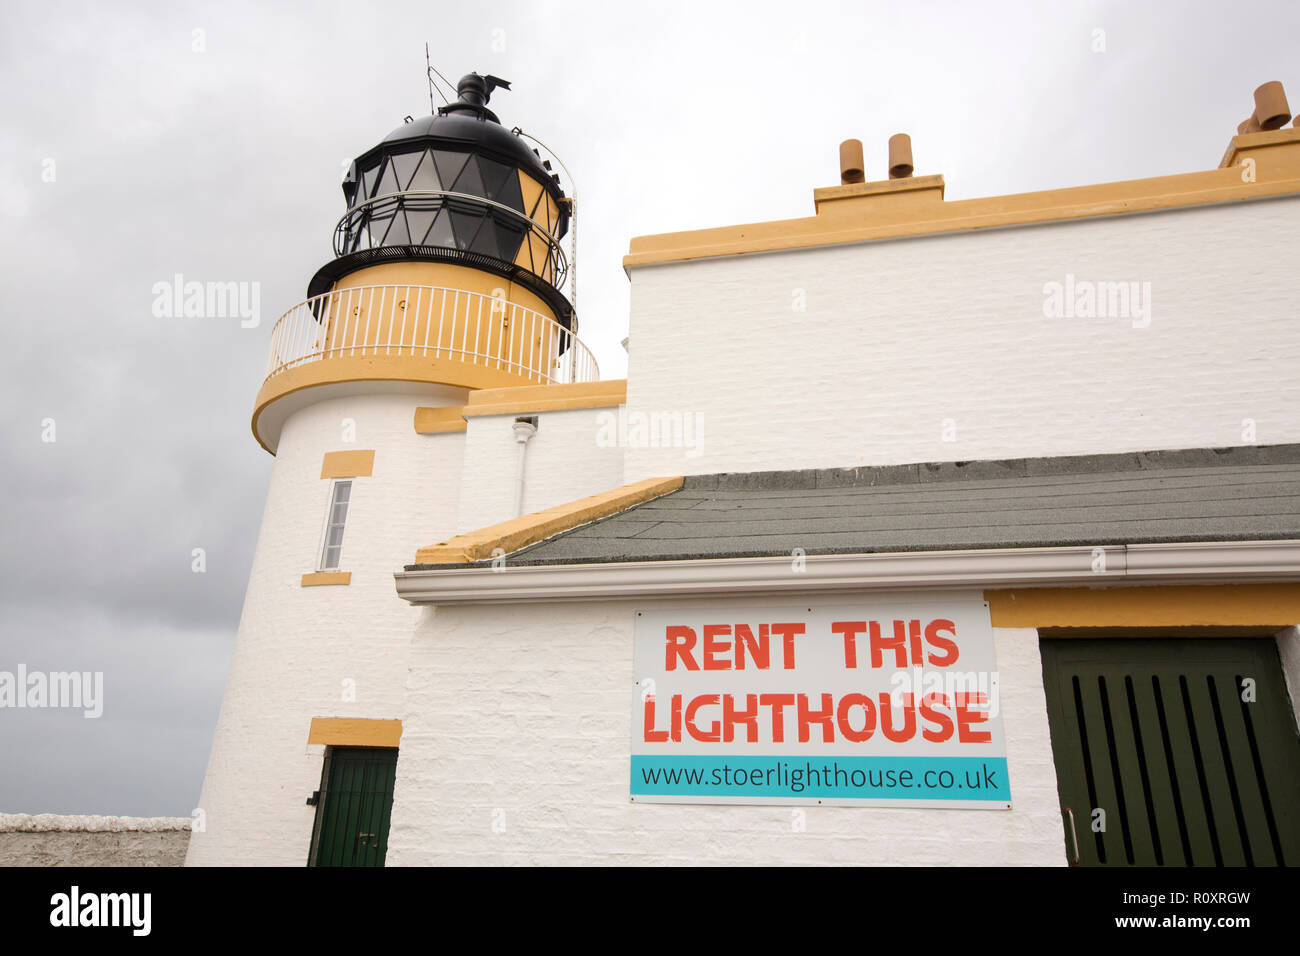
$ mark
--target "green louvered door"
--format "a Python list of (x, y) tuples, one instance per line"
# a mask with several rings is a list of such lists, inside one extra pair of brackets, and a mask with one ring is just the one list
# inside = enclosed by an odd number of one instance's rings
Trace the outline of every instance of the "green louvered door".
[(1300, 865), (1300, 741), (1274, 638), (1194, 639), (1042, 639), (1041, 644), (1045, 687), (1068, 859), (1083, 865)]
[(383, 748), (351, 748), (331, 747), (327, 754), (323, 775), (324, 786), (319, 798), (311, 861), (314, 866), (383, 866), (386, 853), (398, 750)]

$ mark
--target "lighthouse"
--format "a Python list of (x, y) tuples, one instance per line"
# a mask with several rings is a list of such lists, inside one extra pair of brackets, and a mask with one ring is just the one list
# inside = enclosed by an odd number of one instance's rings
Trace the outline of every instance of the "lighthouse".
[(942, 173), (915, 174), (909, 136), (895, 133), (875, 181), (855, 140), (841, 147), (839, 182), (812, 190), (812, 215), (632, 238), (623, 265), (630, 284), (629, 380), (602, 381), (563, 290), (574, 206), (544, 161), (487, 108), (504, 81), (474, 74), (461, 80), (458, 103), (401, 127), (352, 164), (331, 258), (275, 327), (252, 430), (276, 463), (188, 859), (193, 864), (355, 865), (876, 862), (1051, 865), (1277, 865), (1300, 859), (1300, 821), (1275, 795), (1300, 792), (1300, 438), (1287, 362), (1300, 348), (1289, 272), (1258, 268), (1300, 243), (1300, 135), (1272, 83), (1256, 89), (1255, 126), (1233, 136), (1218, 167), (1145, 179), (948, 202)]
[[(572, 223), (573, 204), (549, 164), (488, 107), (493, 94), (509, 83), (473, 72), (459, 80), (457, 101), (396, 128), (351, 164), (342, 186), (346, 206), (332, 233), (333, 256), (309, 280), (306, 299), (285, 312), (272, 329), (267, 371), (253, 403), (252, 434), (275, 460), (228, 680), (189, 848), (189, 864), (383, 864), (399, 752), (408, 645), (419, 611), (394, 597), (393, 575), (422, 544), (457, 533), (467, 457), (465, 408), (472, 395), (539, 386), (583, 386), (600, 378), (593, 355), (577, 337), (577, 317), (564, 289), (569, 264), (561, 244)], [(520, 486), (492, 501), (495, 519), (515, 517), (524, 502)], [(501, 441), (512, 454), (519, 443), (508, 426)]]

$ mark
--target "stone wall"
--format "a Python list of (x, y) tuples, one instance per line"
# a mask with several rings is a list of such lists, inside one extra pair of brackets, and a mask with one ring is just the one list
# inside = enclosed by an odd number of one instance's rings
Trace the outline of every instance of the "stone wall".
[(123, 866), (179, 866), (183, 864), (190, 837), (191, 818), (156, 817), (152, 818), (9, 814), (0, 813), (0, 866), (77, 866), (100, 867)]

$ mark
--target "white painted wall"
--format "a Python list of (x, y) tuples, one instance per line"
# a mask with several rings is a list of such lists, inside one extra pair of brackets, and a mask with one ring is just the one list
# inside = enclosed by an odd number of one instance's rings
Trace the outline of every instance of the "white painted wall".
[[(1300, 383), (1292, 373), (1300, 342), (1295, 281), (1286, 251), (1300, 245), (1300, 196), (1171, 211), (639, 267), (632, 270), (628, 413), (700, 412), (705, 423), (702, 453), (692, 458), (684, 449), (630, 449), (625, 480), (664, 475), (1060, 455), (1244, 444), (1242, 419), (1254, 419), (1258, 444), (1300, 441)], [(1146, 329), (1122, 318), (1044, 318), (1044, 284), (1075, 279), (1150, 282), (1152, 310)], [(942, 441), (946, 419), (951, 419), (957, 441)], [(794, 311), (796, 290), (802, 290), (807, 311)]]
[(526, 514), (617, 488), (623, 483), (624, 450), (616, 445), (603, 445), (601, 423), (617, 415), (617, 408), (592, 408), (474, 417), (467, 419), (467, 426), (458, 534), (476, 530), (516, 517), (515, 502), (519, 449), (512, 427), (516, 418), (535, 414), (538, 419), (538, 432), (528, 443), (525, 467), (525, 492), (522, 513)]
[[(313, 716), (400, 718), (404, 696), (407, 652), (418, 611), (395, 597), (392, 573), (412, 561), (417, 548), (449, 536), (455, 528), (464, 434), (416, 435), (413, 424), (414, 407), (433, 403), (428, 389), (407, 394), (359, 395), (322, 401), (295, 412), (285, 424), (274, 467), (233, 658), (200, 802), (207, 828), (192, 835), (186, 862), (196, 865), (305, 865), (315, 810), (304, 802), (319, 787), (324, 748), (306, 746)], [(316, 571), (331, 482), (319, 478), (325, 452), (349, 449), (376, 449), (373, 477), (354, 479), (340, 567), (353, 573), (350, 586), (301, 588), (301, 574)], [(356, 439), (350, 446), (341, 440), (344, 418), (356, 421)], [(342, 701), (342, 680), (356, 680), (356, 703)]]
[(1036, 631), (995, 629), (1013, 811), (806, 807), (806, 832), (793, 832), (791, 807), (631, 804), (628, 779), (632, 721), (634, 612), (650, 604), (619, 602), (443, 607), (423, 610), (412, 646), (408, 696), (387, 860), (388, 865), (601, 864), (763, 864), (1064, 865), (1065, 859)]

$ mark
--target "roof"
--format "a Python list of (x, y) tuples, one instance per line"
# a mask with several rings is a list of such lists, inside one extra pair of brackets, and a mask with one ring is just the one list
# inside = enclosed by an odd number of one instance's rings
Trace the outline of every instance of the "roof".
[[(433, 114), (415, 119), (393, 130), (377, 145), (357, 158), (357, 165), (364, 165), (377, 152), (398, 152), (408, 149), (412, 143), (430, 144), (447, 148), (457, 148), (485, 154), (522, 169), (545, 188), (558, 201), (566, 195), (551, 172), (544, 167), (541, 159), (525, 142), (521, 136), (506, 129), (489, 116), (462, 113)], [(562, 222), (567, 224), (567, 210), (561, 205)], [(562, 236), (565, 228), (558, 231)]]
[[(972, 462), (928, 463), (882, 467), (688, 476), (679, 490), (557, 535), (510, 555), (510, 566), (571, 564), (789, 555), (799, 548), (808, 555), (1127, 544), (1300, 539), (1300, 444)], [(411, 565), (408, 570), (434, 569), (445, 565)]]

